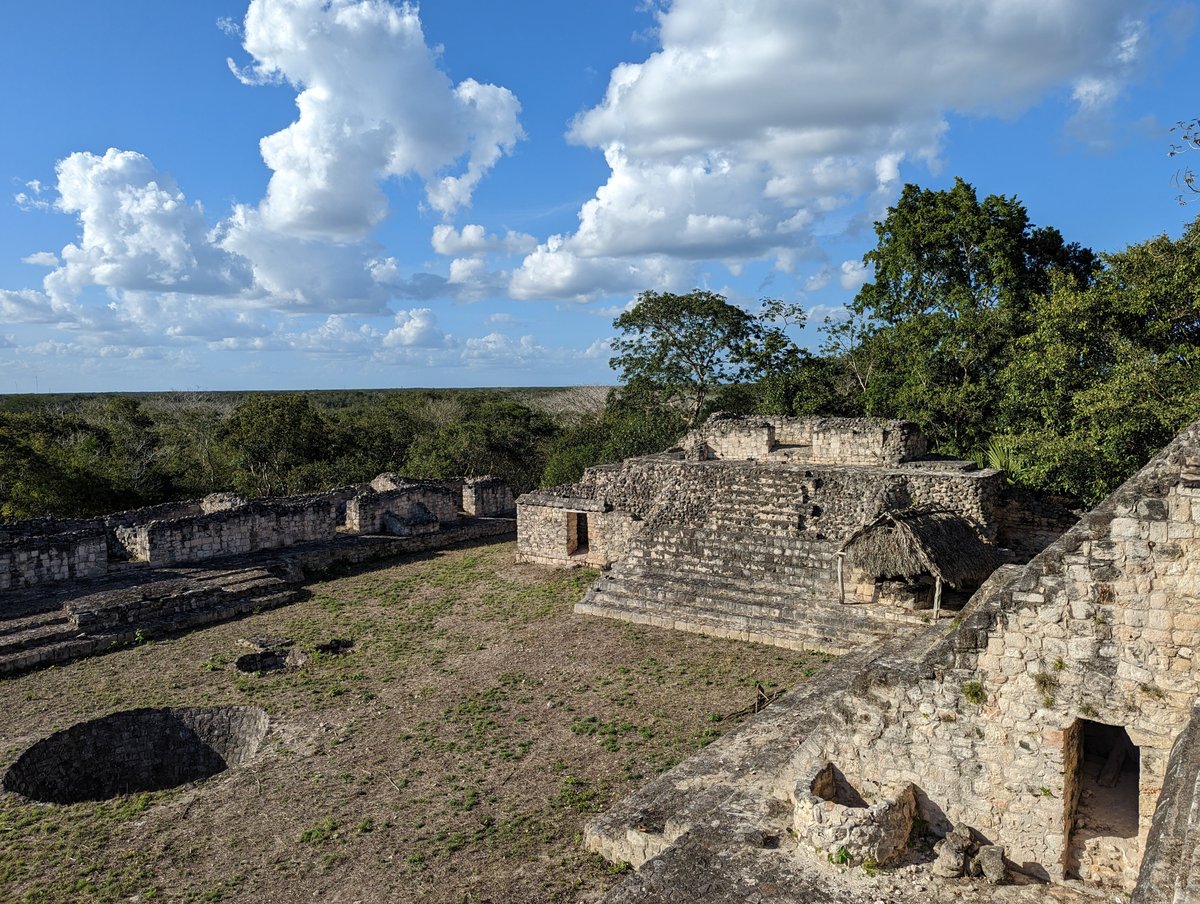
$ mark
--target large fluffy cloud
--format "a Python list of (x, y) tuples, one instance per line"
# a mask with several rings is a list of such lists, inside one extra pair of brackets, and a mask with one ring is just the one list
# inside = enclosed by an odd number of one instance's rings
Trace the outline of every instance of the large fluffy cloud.
[[(447, 276), (403, 272), (402, 264), (366, 235), (388, 212), (381, 184), (390, 177), (416, 176), (424, 181), (430, 206), (446, 214), (468, 203), (476, 183), (522, 135), (517, 98), (507, 89), (467, 79), (454, 85), (439, 67), (437, 52), (426, 44), (416, 6), (384, 0), (251, 0), (240, 33), (251, 62), (235, 72), (245, 83), (282, 82), (296, 88), (299, 117), (290, 126), (261, 140), (261, 152), (273, 175), (259, 204), (237, 204), (224, 218), (209, 222), (200, 203), (189, 200), (173, 178), (142, 154), (129, 150), (72, 153), (57, 164), (56, 200), (47, 186), (31, 181), (13, 201), (29, 211), (53, 208), (77, 218), (79, 237), (58, 252), (42, 251), (26, 256), (27, 264), (49, 268), (41, 289), (0, 292), (0, 309), (12, 322), (47, 323), (112, 336), (123, 332), (129, 342), (201, 340), (265, 341), (264, 312), (385, 315), (392, 300), (471, 297), (503, 287), (508, 274), (490, 272), (481, 260), (484, 253), (525, 253), (537, 245), (532, 237), (510, 232), (502, 237), (488, 236), (480, 226), (438, 227), (436, 244), (455, 255)], [(105, 290), (98, 306), (92, 286)]]
[(515, 296), (574, 296), (601, 259), (607, 274), (617, 269), (614, 259), (641, 267), (648, 256), (736, 261), (774, 255), (783, 269), (812, 251), (811, 225), (822, 216), (866, 195), (891, 198), (903, 159), (936, 159), (947, 112), (1015, 112), (1053, 89), (1072, 89), (1076, 102), (1088, 110), (1114, 97), (1137, 59), (1142, 38), (1141, 3), (1122, 0), (921, 0), (882, 4), (872, 0), (752, 0), (734, 5), (720, 0), (677, 0), (658, 14), (661, 49), (644, 61), (614, 68), (603, 102), (576, 118), (568, 138), (603, 151), (612, 174), (580, 211), (578, 231), (540, 245), (512, 277)]
[(508, 89), (467, 78), (455, 86), (438, 66), (435, 52), (426, 45), (416, 6), (380, 0), (252, 0), (244, 21), (244, 46), (254, 62), (244, 69), (232, 68), (246, 82), (284, 80), (298, 89), (299, 118), (286, 128), (261, 140), (262, 157), (273, 172), (261, 212), (274, 229), (342, 238), (363, 236), (386, 215), (387, 205), (379, 180), (415, 174), (425, 181), (430, 206), (447, 214), (469, 203), (473, 189), (485, 173), (522, 137), (517, 99)]
[[(201, 295), (238, 293), (250, 284), (250, 269), (246, 261), (213, 244), (201, 205), (189, 203), (170, 176), (157, 170), (149, 159), (139, 153), (109, 149), (102, 157), (88, 152), (73, 153), (58, 163), (58, 209), (77, 216), (81, 230), (80, 240), (61, 249), (61, 265), (44, 280), (48, 294), (56, 298), (74, 298), (85, 286), (96, 285), (135, 290), (183, 291)], [(51, 259), (45, 254), (36, 256), (46, 263)]]

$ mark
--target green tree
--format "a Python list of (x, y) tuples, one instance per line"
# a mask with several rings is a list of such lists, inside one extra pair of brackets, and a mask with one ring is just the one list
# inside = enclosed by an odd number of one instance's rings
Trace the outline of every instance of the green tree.
[(610, 391), (604, 411), (598, 416), (582, 418), (570, 428), (565, 430), (551, 442), (541, 486), (553, 486), (578, 481), (586, 468), (594, 465), (620, 462), (627, 458), (656, 453), (673, 446), (686, 430), (685, 420), (677, 407), (656, 392), (655, 387), (644, 383), (634, 383)]
[(712, 393), (723, 384), (760, 377), (791, 366), (804, 355), (786, 333), (785, 326), (804, 323), (802, 310), (774, 299), (764, 300), (762, 313), (755, 317), (716, 293), (697, 289), (685, 295), (647, 291), (640, 294), (635, 306), (614, 319), (614, 327), (623, 334), (613, 341), (614, 356), (609, 364), (620, 371), (622, 383), (653, 386), (660, 394), (685, 406), (687, 426), (697, 424)]
[(1200, 230), (1197, 218), (1177, 241), (1164, 235), (1102, 257), (1105, 267), (1093, 284), (1084, 288), (1061, 278), (1031, 313), (1032, 328), (1016, 342), (1004, 373), (1006, 391), (1000, 426), (1017, 437), (1025, 464), (1020, 479), (1039, 490), (1066, 494), (1092, 505), (1114, 489), (1184, 427), (1200, 417)]
[(512, 401), (481, 395), (473, 406), (468, 403), (469, 414), (462, 420), (447, 422), (436, 428), (421, 433), (410, 446), (404, 472), (415, 477), (443, 478), (489, 474), (503, 478), (519, 493), (537, 487), (545, 465), (550, 442), (558, 432), (556, 425), (544, 414)]
[(1012, 342), (1030, 328), (1030, 310), (1051, 291), (1052, 273), (1081, 286), (1088, 283), (1097, 264), (1091, 250), (1065, 242), (1057, 229), (1033, 227), (1024, 206), (1013, 197), (990, 195), (980, 202), (974, 188), (959, 178), (950, 190), (932, 191), (908, 184), (883, 221), (875, 224), (879, 244), (863, 258), (873, 269), (873, 279), (861, 288), (852, 305), (854, 318), (831, 328), (828, 334), (862, 388), (864, 410), (873, 415), (898, 416), (918, 421), (941, 450), (964, 455), (980, 447), (993, 429), (1002, 392), (999, 376)]
[(325, 460), (330, 446), (331, 431), (327, 422), (306, 396), (297, 394), (258, 394), (250, 397), (235, 408), (223, 429), (223, 440), (235, 463), (234, 487), (240, 492), (252, 496), (275, 496), (314, 488), (309, 480), (298, 479), (315, 463)]

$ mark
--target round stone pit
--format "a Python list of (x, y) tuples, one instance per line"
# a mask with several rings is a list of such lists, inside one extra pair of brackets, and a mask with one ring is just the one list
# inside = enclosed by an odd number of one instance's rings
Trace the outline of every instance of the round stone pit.
[(893, 863), (903, 855), (917, 810), (916, 789), (911, 783), (865, 797), (832, 762), (818, 763), (797, 783), (793, 792), (793, 823), (797, 838), (806, 840), (837, 862), (852, 865), (871, 863), (883, 866)]
[(74, 725), (33, 744), (8, 769), (0, 783), (3, 789), (40, 802), (66, 804), (107, 799), (125, 794), (163, 790), (206, 779), (249, 760), (259, 748), (270, 724), (266, 713), (255, 706), (139, 709), (124, 711)]

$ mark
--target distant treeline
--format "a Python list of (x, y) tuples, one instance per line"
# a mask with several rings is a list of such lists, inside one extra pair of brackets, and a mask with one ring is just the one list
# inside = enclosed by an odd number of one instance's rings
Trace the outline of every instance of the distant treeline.
[(7, 520), (45, 515), (82, 516), (229, 491), (251, 496), (297, 494), (366, 481), (386, 470), (424, 478), (490, 473), (505, 478), (520, 492), (538, 486), (558, 439), (580, 421), (603, 410), (607, 390), (599, 386), (561, 390), (440, 390), (237, 393), (170, 393), (25, 396), (0, 397), (0, 515)]

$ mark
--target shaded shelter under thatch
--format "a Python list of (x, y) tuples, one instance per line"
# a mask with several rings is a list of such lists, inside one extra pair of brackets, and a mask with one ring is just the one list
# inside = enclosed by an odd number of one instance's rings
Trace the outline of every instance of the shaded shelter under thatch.
[(939, 604), (942, 583), (956, 589), (980, 586), (1003, 560), (995, 546), (985, 540), (978, 526), (963, 516), (938, 507), (923, 506), (884, 512), (854, 532), (839, 548), (839, 582), (841, 578), (841, 559), (846, 556), (857, 569), (877, 579), (900, 579), (912, 581), (926, 574), (935, 580)]

